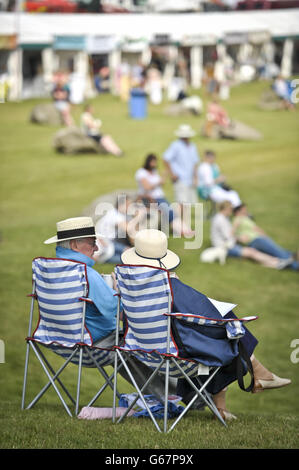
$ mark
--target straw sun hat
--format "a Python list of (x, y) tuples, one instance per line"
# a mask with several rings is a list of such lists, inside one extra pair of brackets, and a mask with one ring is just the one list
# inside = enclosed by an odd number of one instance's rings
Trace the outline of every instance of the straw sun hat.
[(177, 267), (180, 262), (180, 258), (175, 253), (168, 249), (168, 242), (166, 234), (156, 229), (145, 229), (138, 232), (135, 238), (134, 247), (124, 251), (121, 256), (121, 259), (124, 264), (139, 265), (148, 265), (156, 267), (160, 267), (171, 270)]
[(183, 124), (179, 126), (179, 128), (175, 131), (175, 135), (180, 138), (190, 138), (196, 135), (196, 132), (192, 129), (190, 125), (186, 124)]
[(46, 244), (57, 243), (57, 242), (74, 239), (92, 237), (97, 237), (98, 235), (95, 231), (95, 227), (92, 218), (88, 217), (78, 217), (74, 218), (71, 218), (61, 221), (56, 224), (57, 228), (57, 234), (43, 242)]

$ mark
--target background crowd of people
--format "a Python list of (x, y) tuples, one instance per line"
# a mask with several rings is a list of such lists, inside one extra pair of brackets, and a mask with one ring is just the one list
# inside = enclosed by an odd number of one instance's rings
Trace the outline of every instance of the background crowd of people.
[[(227, 179), (216, 162), (216, 153), (211, 150), (205, 150), (201, 159), (196, 145), (191, 139), (197, 134), (188, 124), (182, 124), (173, 132), (176, 137), (165, 150), (161, 158), (153, 153), (146, 154), (143, 165), (135, 172), (136, 197), (121, 194), (122, 205), (117, 199), (115, 207), (106, 213), (97, 223), (97, 232), (102, 234), (96, 258), (98, 262), (119, 263), (123, 252), (134, 245), (134, 236), (129, 235), (128, 224), (136, 225), (146, 223), (153, 213), (150, 209), (154, 208), (156, 216), (148, 223), (155, 228), (166, 229), (167, 233), (171, 230), (176, 236), (191, 237), (195, 234), (190, 224), (190, 220), (185, 218), (184, 206), (207, 201), (214, 203), (214, 213), (210, 221), (210, 246), (215, 249), (215, 255), (222, 249), (222, 258), (231, 257), (251, 260), (265, 267), (281, 270), (287, 268), (299, 271), (298, 253), (293, 253), (278, 244), (257, 225), (237, 191), (227, 184)], [(174, 205), (166, 198), (163, 186), (169, 180), (172, 184)], [(201, 257), (202, 261), (217, 261), (219, 255), (210, 257)], [(159, 164), (164, 166), (162, 172), (159, 171)], [(121, 231), (122, 237), (118, 236)]]
[[(116, 263), (120, 261), (122, 252), (134, 244), (134, 237), (128, 233), (128, 223), (143, 223), (151, 218), (150, 223), (159, 228), (170, 230), (177, 236), (191, 237), (195, 234), (190, 223), (190, 216), (186, 217), (185, 205), (200, 202), (210, 202), (215, 213), (210, 222), (210, 239), (211, 247), (205, 256), (201, 256), (202, 261), (214, 261), (221, 258), (222, 263), (226, 257), (244, 258), (249, 259), (269, 268), (299, 270), (298, 253), (293, 253), (281, 247), (275, 242), (255, 223), (253, 214), (249, 213), (238, 191), (229, 185), (227, 179), (216, 161), (216, 153), (210, 149), (206, 150), (200, 155), (196, 144), (191, 140), (198, 134), (189, 124), (181, 124), (174, 132), (175, 138), (164, 151), (161, 156), (151, 152), (145, 154), (143, 165), (135, 172), (136, 197), (126, 196), (123, 204), (116, 201), (115, 207), (106, 213), (98, 222), (98, 231), (103, 236), (98, 242), (99, 248), (95, 259), (100, 263)], [(162, 100), (162, 83), (156, 65), (146, 70), (138, 63), (134, 70), (123, 65), (119, 72), (119, 97), (126, 102), (131, 85), (145, 89), (153, 104), (159, 104)], [(102, 152), (120, 157), (124, 154), (112, 136), (102, 133), (102, 121), (95, 117), (92, 104), (85, 104), (80, 117), (80, 129), (84, 135), (96, 141)], [(212, 136), (215, 127), (228, 128), (232, 122), (227, 112), (219, 103), (219, 91), (209, 83), (208, 89), (211, 99), (207, 106), (206, 118), (204, 128), (206, 137)], [(70, 90), (64, 73), (57, 73), (55, 77), (52, 95), (55, 106), (61, 115), (63, 125), (74, 126), (74, 120), (71, 114)], [(286, 80), (278, 76), (273, 83), (273, 89), (289, 110), (291, 90)], [(173, 200), (176, 204), (175, 208), (166, 197), (163, 187), (169, 179), (173, 189)], [(136, 205), (134, 215), (127, 209), (132, 204)], [(153, 211), (148, 210), (155, 207), (155, 216), (153, 221)], [(122, 231), (122, 236), (118, 238), (119, 231)], [(164, 167), (159, 172), (159, 165)], [(215, 248), (214, 255), (211, 248)]]

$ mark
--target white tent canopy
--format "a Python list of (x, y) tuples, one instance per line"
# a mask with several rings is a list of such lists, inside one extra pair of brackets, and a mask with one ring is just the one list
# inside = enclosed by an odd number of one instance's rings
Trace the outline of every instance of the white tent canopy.
[(270, 35), (275, 37), (280, 36), (289, 37), (299, 35), (299, 9), (289, 9), (285, 10), (272, 10), (237, 12), (209, 13), (175, 14), (125, 14), (60, 14), (0, 13), (0, 35), (10, 35), (17, 34), (21, 40), (29, 37), (40, 44), (41, 38), (58, 35), (80, 35), (109, 36), (114, 35), (134, 39), (143, 38), (149, 40), (158, 34), (169, 34), (173, 40), (179, 40), (186, 35), (214, 36), (221, 38), (228, 33), (269, 31)]

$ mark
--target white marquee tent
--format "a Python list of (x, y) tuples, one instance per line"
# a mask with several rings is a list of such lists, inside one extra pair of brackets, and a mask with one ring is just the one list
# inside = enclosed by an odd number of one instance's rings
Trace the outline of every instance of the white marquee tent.
[[(18, 99), (22, 94), (22, 47), (43, 48), (44, 76), (52, 74), (53, 50), (57, 38), (65, 42), (78, 38), (76, 60), (77, 70), (86, 73), (87, 67), (87, 54), (94, 48), (108, 47), (116, 52), (111, 59), (111, 65), (115, 64), (119, 58), (117, 50), (127, 41), (126, 50), (133, 50), (135, 40), (136, 51), (142, 51), (142, 41), (146, 44), (158, 37), (169, 38), (170, 42), (189, 46), (194, 48), (192, 55), (194, 65), (193, 70), (194, 85), (199, 82), (201, 73), (198, 67), (201, 60), (201, 46), (212, 44), (229, 37), (234, 38), (246, 35), (257, 38), (267, 37), (284, 41), (284, 54), (283, 65), (286, 77), (290, 72), (291, 68), (290, 64), (293, 48), (293, 41), (299, 37), (299, 9), (246, 11), (178, 14), (58, 14), (11, 12), (0, 12), (0, 51), (6, 48), (1, 43), (1, 38), (15, 37), (15, 47), (11, 48), (9, 60), (9, 73), (12, 85), (11, 99)], [(79, 47), (80, 36), (84, 45)]]
[(285, 10), (256, 10), (243, 12), (239, 11), (219, 13), (169, 14), (76, 14), (0, 13), (0, 35), (20, 34), (21, 40), (29, 38), (36, 41), (47, 40), (52, 35), (109, 35), (113, 34), (133, 38), (144, 37), (150, 39), (153, 35), (162, 34), (168, 34), (175, 38), (181, 38), (184, 34), (195, 35), (208, 35), (213, 34), (220, 38), (228, 32), (246, 32), (268, 30), (272, 36), (286, 37), (299, 35), (299, 9), (287, 9)]

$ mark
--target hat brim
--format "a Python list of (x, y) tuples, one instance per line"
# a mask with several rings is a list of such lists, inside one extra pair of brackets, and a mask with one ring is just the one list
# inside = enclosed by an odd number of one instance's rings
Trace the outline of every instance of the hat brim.
[(44, 241), (44, 244), (49, 244), (56, 243), (69, 240), (85, 238), (94, 238), (101, 237), (102, 235), (98, 233), (97, 233), (93, 235), (89, 235), (70, 237), (59, 239), (58, 240), (57, 235), (48, 239)]
[(136, 265), (147, 265), (160, 268), (164, 268), (170, 270), (176, 268), (180, 263), (180, 258), (175, 253), (168, 249), (165, 256), (159, 260), (159, 259), (146, 258), (141, 256), (137, 254), (134, 247), (128, 249), (123, 252), (121, 256), (121, 260), (123, 264)]
[(195, 136), (197, 134), (195, 133), (197, 132), (193, 131), (189, 133), (181, 133), (178, 131), (177, 131), (174, 133), (177, 137), (182, 138), (190, 138)]

